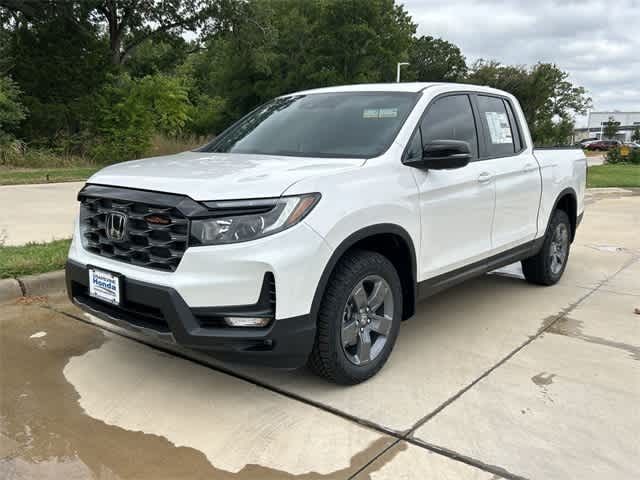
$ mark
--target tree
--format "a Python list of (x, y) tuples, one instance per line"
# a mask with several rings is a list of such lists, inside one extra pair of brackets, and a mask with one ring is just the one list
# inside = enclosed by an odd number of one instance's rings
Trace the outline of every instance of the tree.
[(604, 138), (611, 139), (615, 138), (620, 123), (615, 121), (615, 118), (611, 115), (606, 122), (603, 122), (603, 128), (602, 130)]
[(51, 11), (51, 16), (30, 22), (19, 12), (7, 17), (4, 26), (10, 33), (4, 48), (13, 60), (10, 66), (11, 76), (23, 92), (22, 100), (29, 113), (29, 121), (22, 124), (18, 133), (24, 139), (49, 147), (64, 143), (84, 129), (84, 120), (91, 109), (92, 96), (102, 85), (109, 66), (106, 43), (101, 39), (99, 30), (85, 19), (82, 23), (82, 28), (76, 28), (76, 22), (69, 20), (69, 15)]
[(632, 141), (636, 142), (640, 142), (640, 127), (635, 127), (634, 131), (632, 135)]
[(0, 147), (12, 138), (11, 133), (21, 121), (25, 118), (26, 114), (25, 110), (19, 99), (21, 92), (15, 83), (8, 76), (0, 76)]
[(116, 66), (121, 64), (146, 40), (153, 39), (168, 33), (178, 35), (185, 31), (196, 32), (199, 28), (208, 32), (223, 24), (217, 21), (219, 13), (224, 10), (223, 1), (213, 0), (86, 0), (82, 1), (60, 0), (0, 0), (0, 6), (21, 16), (27, 22), (43, 22), (54, 15), (66, 18), (72, 30), (84, 30), (88, 23), (105, 28), (108, 36), (111, 63)]
[(319, 17), (313, 26), (311, 33), (315, 47), (310, 53), (310, 76), (317, 84), (328, 85), (370, 82), (391, 81), (395, 79), (396, 64), (399, 58), (406, 58), (416, 26), (402, 5), (396, 5), (394, 0), (326, 0)]
[(566, 143), (570, 134), (564, 135), (573, 127), (573, 117), (578, 114), (585, 114), (592, 103), (583, 87), (574, 86), (568, 79), (568, 74), (553, 64), (539, 63), (532, 67), (502, 65), (498, 62), (479, 60), (472, 67), (466, 81), (489, 86), (507, 91), (515, 96), (521, 104), (535, 143), (540, 144)]
[(452, 82), (461, 81), (466, 76), (467, 70), (466, 60), (457, 46), (449, 42), (442, 39), (429, 36), (422, 36), (417, 38), (413, 38), (410, 45), (408, 60), (410, 64), (407, 68), (404, 78), (410, 81), (441, 81)]
[(320, 0), (316, 1), (282, 0), (276, 2), (250, 1), (235, 4), (236, 10), (226, 18), (230, 27), (210, 37), (203, 52), (196, 54), (193, 67), (197, 86), (211, 97), (218, 95), (226, 98), (228, 120), (234, 119), (261, 103), (275, 96), (301, 89), (353, 83), (393, 81), (395, 76), (395, 65), (399, 58), (406, 58), (415, 27), (406, 11), (392, 0)]

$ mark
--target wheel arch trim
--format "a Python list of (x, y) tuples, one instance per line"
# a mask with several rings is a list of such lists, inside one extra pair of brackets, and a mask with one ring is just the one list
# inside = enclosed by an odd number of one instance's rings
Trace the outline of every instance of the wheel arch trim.
[(548, 230), (551, 219), (553, 214), (557, 209), (560, 202), (563, 198), (567, 196), (571, 197), (575, 205), (576, 210), (575, 214), (575, 218), (571, 218), (570, 213), (572, 212), (567, 212), (570, 222), (572, 222), (571, 227), (571, 240), (572, 242), (576, 234), (577, 226), (577, 219), (578, 215), (577, 208), (578, 204), (577, 199), (577, 193), (573, 187), (566, 187), (557, 194), (552, 208), (549, 211), (547, 218), (545, 230), (545, 236)]
[[(313, 299), (311, 309), (311, 314), (313, 319), (317, 319), (321, 301), (330, 277), (338, 262), (348, 250), (361, 241), (374, 236), (384, 234), (389, 234), (398, 236), (405, 242), (409, 250), (411, 262), (411, 287), (413, 290), (413, 306), (414, 310), (417, 296), (417, 260), (414, 243), (409, 233), (402, 227), (396, 224), (388, 223), (381, 223), (365, 227), (352, 233), (343, 240), (333, 252), (326, 264), (319, 280)], [(403, 319), (405, 316), (405, 312), (403, 312)]]

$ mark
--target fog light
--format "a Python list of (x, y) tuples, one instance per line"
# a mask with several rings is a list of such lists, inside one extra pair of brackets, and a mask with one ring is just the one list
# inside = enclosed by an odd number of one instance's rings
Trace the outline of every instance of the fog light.
[(232, 327), (263, 327), (269, 324), (272, 318), (268, 317), (224, 317), (225, 322)]

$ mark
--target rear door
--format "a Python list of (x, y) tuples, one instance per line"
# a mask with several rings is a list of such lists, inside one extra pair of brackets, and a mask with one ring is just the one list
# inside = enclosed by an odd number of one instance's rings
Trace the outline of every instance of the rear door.
[(480, 120), (481, 133), (481, 159), (491, 162), (494, 176), (496, 201), (492, 232), (493, 253), (498, 253), (520, 245), (535, 238), (537, 231), (537, 218), (541, 194), (541, 179), (539, 165), (532, 152), (531, 148), (527, 146), (516, 116), (514, 107), (508, 99), (499, 96), (476, 94), (475, 99)]
[(491, 251), (491, 228), (494, 206), (494, 188), (490, 166), (485, 162), (478, 162), (478, 130), (470, 96), (464, 92), (439, 96), (428, 105), (405, 153), (405, 159), (420, 158), (422, 154), (422, 146), (436, 140), (462, 140), (470, 143), (473, 159), (466, 167), (450, 170), (427, 170), (413, 169), (420, 195), (421, 225), (421, 243), (419, 265), (419, 279), (424, 280), (469, 264), (486, 257)]

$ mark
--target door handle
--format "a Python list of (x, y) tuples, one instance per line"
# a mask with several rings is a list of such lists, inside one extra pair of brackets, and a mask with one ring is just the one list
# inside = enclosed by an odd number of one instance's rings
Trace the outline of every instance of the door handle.
[(478, 177), (478, 182), (481, 183), (486, 183), (492, 180), (493, 176), (492, 173), (488, 172), (482, 172)]
[(524, 165), (524, 169), (522, 169), (526, 172), (528, 172), (536, 170), (536, 168), (532, 163), (528, 163)]

